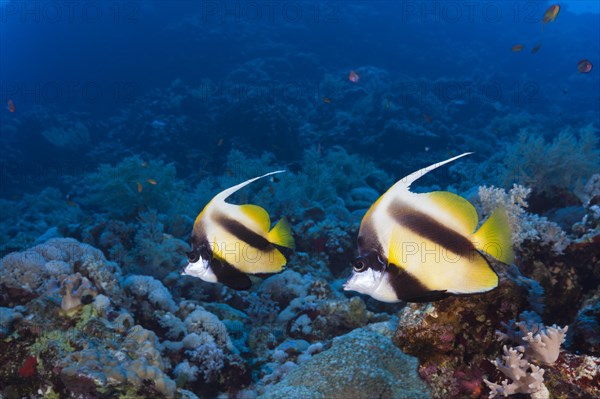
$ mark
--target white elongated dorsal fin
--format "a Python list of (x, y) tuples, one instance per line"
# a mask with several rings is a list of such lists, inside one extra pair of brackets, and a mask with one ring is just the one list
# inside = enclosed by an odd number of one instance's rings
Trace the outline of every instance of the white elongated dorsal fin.
[(462, 157), (472, 154), (472, 152), (467, 152), (441, 162), (436, 163), (427, 167), (421, 169), (408, 175), (397, 182), (387, 191), (390, 192), (394, 192), (398, 190), (409, 190), (412, 183), (429, 172), (437, 168), (453, 161)]
[(261, 176), (256, 177), (246, 181), (224, 190), (215, 196), (213, 200), (220, 201), (224, 201), (231, 195), (240, 189), (253, 182), (259, 179), (275, 174), (285, 172), (285, 170), (277, 170), (279, 171), (270, 172)]

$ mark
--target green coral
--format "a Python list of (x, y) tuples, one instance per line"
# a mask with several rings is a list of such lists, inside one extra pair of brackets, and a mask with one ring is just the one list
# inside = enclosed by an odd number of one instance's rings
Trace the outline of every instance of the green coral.
[(124, 159), (116, 165), (101, 164), (96, 172), (90, 174), (84, 179), (84, 183), (88, 188), (90, 192), (83, 201), (87, 205), (98, 209), (102, 212), (106, 212), (113, 216), (122, 217), (133, 217), (142, 209), (157, 209), (164, 213), (170, 213), (182, 206), (184, 183), (176, 179), (176, 167), (171, 163), (166, 164), (160, 160), (152, 160), (146, 161), (138, 156), (132, 156)]
[(579, 130), (576, 135), (569, 127), (562, 131), (552, 142), (548, 142), (541, 134), (527, 130), (522, 130), (516, 143), (508, 148), (504, 163), (503, 184), (509, 187), (514, 182), (534, 188), (541, 192), (546, 192), (554, 188), (573, 189), (581, 185), (592, 175), (600, 169), (600, 151), (598, 147), (598, 130), (591, 124)]

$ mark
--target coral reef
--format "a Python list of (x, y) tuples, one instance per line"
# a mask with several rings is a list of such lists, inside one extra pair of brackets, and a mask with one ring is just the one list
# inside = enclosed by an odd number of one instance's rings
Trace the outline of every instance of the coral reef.
[(271, 399), (296, 397), (311, 398), (374, 398), (429, 398), (428, 389), (416, 374), (417, 360), (406, 355), (393, 345), (391, 339), (392, 331), (389, 326), (380, 326), (374, 324), (367, 328), (354, 330), (333, 340), (331, 347), (305, 361), (292, 369), (281, 381), (268, 389), (262, 397)]

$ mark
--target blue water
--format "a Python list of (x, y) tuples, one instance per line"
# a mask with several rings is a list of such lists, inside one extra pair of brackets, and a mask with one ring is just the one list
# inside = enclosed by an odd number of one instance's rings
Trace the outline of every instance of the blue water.
[[(455, 140), (458, 134), (471, 136), (473, 141), (496, 114), (527, 112), (541, 124), (543, 135), (554, 136), (561, 127), (599, 123), (599, 30), (597, 1), (564, 2), (556, 20), (542, 28), (541, 17), (550, 3), (541, 1), (468, 3), (404, 1), (350, 2), (279, 2), (273, 3), (204, 1), (84, 2), (2, 1), (1, 22), (1, 102), (11, 98), (18, 109), (13, 115), (2, 109), (2, 127), (16, 126), (17, 134), (3, 132), (2, 137), (15, 152), (6, 161), (51, 162), (58, 153), (62, 160), (77, 162), (101, 143), (110, 150), (93, 155), (113, 162), (115, 154), (128, 151), (117, 140), (134, 143), (138, 149), (171, 162), (178, 157), (180, 147), (204, 149), (203, 143), (223, 137), (248, 153), (273, 152), (283, 160), (298, 158), (300, 147), (316, 144), (300, 138), (299, 129), (316, 112), (347, 112), (360, 126), (346, 130), (342, 135), (323, 140), (324, 145), (339, 144), (371, 158), (379, 148), (360, 148), (365, 136), (382, 129), (383, 118), (408, 118), (422, 126), (424, 112), (445, 127), (431, 129), (441, 138), (426, 146), (426, 139), (418, 145), (442, 151), (469, 149)], [(158, 149), (147, 148), (137, 138), (142, 127), (128, 115), (132, 126), (117, 139), (109, 134), (118, 115), (144, 111), (149, 122), (169, 115), (186, 117), (189, 123), (179, 130), (194, 130), (193, 134), (167, 133)], [(42, 125), (61, 122), (39, 122), (42, 116), (50, 119), (80, 111), (93, 137), (76, 153), (54, 148), (38, 135)], [(194, 101), (188, 98), (173, 109), (163, 104), (154, 107), (145, 96), (152, 92), (167, 103), (172, 97), (165, 89), (175, 80), (205, 93)], [(274, 106), (289, 112), (275, 129), (284, 129), (296, 143), (291, 149), (264, 131), (262, 110), (269, 114)], [(374, 66), (384, 77), (365, 70), (355, 96), (339, 104), (334, 97), (353, 84), (346, 79), (350, 70)], [(371, 105), (360, 102), (373, 93), (389, 98), (393, 111), (376, 118)], [(242, 107), (249, 101), (257, 107), (244, 123), (218, 123), (219, 117), (236, 118), (236, 104)], [(388, 158), (414, 156), (414, 148), (401, 137), (385, 153)], [(577, 61), (586, 58), (596, 67), (588, 74), (578, 74)], [(329, 129), (324, 116), (315, 121), (317, 130)], [(333, 97), (330, 109), (322, 110), (322, 97)], [(510, 52), (512, 46), (519, 43), (526, 47), (519, 53)], [(442, 105), (455, 101), (453, 116)], [(500, 112), (481, 109), (492, 103)], [(536, 44), (542, 44), (538, 53), (529, 53)], [(16, 184), (8, 172), (9, 185)]]
[[(175, 398), (175, 385), (203, 397), (259, 398), (313, 355), (333, 349), (349, 365), (357, 362), (344, 345), (362, 336), (378, 338), (377, 355), (365, 350), (364, 365), (379, 367), (378, 355), (395, 365), (402, 349), (419, 358), (405, 371), (398, 366), (382, 388), (389, 395), (408, 374), (423, 397), (480, 397), (490, 393), (482, 378), (502, 380), (490, 361), (502, 352), (493, 334), (525, 310), (535, 310), (544, 324), (571, 325), (564, 348), (571, 360), (559, 362), (549, 385), (552, 395), (596, 389), (564, 377), (569, 364), (598, 353), (598, 268), (600, 141), (600, 2), (564, 0), (554, 21), (541, 23), (549, 1), (59, 1), (0, 1), (0, 339), (0, 397), (32, 397), (38, 392), (94, 398), (100, 365), (145, 375), (146, 360), (166, 361), (155, 372), (154, 384), (107, 381), (107, 396), (136, 391), (140, 398), (160, 393)], [(449, 190), (472, 201), (483, 220), (502, 202), (511, 218), (516, 265), (501, 268), (499, 298), (492, 294), (464, 298), (460, 313), (442, 306), (436, 328), (418, 326), (429, 305), (401, 312), (403, 304), (384, 304), (342, 289), (357, 255), (356, 239), (364, 213), (391, 185), (409, 173), (466, 152), (474, 153), (436, 170), (413, 184), (412, 192)], [(274, 222), (285, 216), (289, 220), (297, 249), (285, 252), (288, 270), (267, 278), (255, 277), (251, 289), (238, 291), (180, 274), (187, 264), (195, 218), (216, 193), (250, 178), (284, 168), (288, 171), (262, 179), (231, 197), (233, 204), (251, 203), (265, 207)], [(328, 394), (335, 362), (317, 370), (322, 397), (342, 397), (360, 387), (368, 398), (376, 369), (347, 372), (362, 379), (362, 386), (342, 385), (336, 396)], [(508, 192), (516, 182), (512, 197), (493, 203), (491, 185)], [(453, 326), (478, 325), (473, 330), (451, 331)], [(448, 353), (431, 358), (437, 347)], [(127, 347), (145, 340), (143, 349)], [(196, 344), (184, 347), (183, 336)]]

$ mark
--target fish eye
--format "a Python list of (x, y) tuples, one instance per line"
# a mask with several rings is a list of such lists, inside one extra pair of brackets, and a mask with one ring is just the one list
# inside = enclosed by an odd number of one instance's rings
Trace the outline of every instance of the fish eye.
[(187, 253), (188, 259), (190, 263), (194, 263), (198, 261), (200, 259), (200, 255), (199, 252), (196, 251), (192, 251)]
[(353, 261), (353, 268), (355, 272), (359, 273), (364, 272), (367, 268), (367, 262), (362, 258), (357, 258), (357, 259)]

